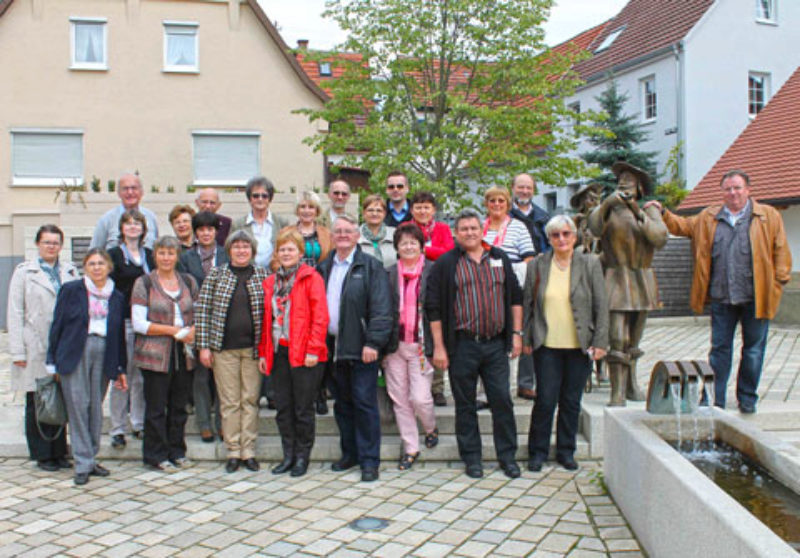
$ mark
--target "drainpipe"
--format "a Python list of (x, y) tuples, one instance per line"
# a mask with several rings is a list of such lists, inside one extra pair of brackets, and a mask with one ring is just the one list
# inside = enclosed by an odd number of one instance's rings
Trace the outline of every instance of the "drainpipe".
[[(685, 115), (685, 83), (684, 42), (682, 40), (673, 45), (672, 49), (675, 57), (676, 93), (676, 145), (683, 143), (684, 152), (687, 146), (684, 141), (686, 136), (686, 132), (684, 119)], [(678, 173), (680, 178), (685, 181), (686, 179), (686, 171), (684, 158), (679, 157), (678, 162)]]

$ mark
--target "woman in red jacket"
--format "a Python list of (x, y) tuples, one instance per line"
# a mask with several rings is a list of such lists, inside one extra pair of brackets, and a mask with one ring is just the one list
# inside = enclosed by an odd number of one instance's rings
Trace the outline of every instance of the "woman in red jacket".
[(431, 193), (422, 191), (416, 193), (411, 200), (411, 213), (415, 224), (422, 230), (425, 241), (424, 252), (427, 260), (434, 261), (446, 252), (454, 248), (454, 241), (450, 228), (446, 223), (435, 221), (435, 215), (437, 209), (435, 199)]
[(262, 373), (272, 376), (279, 431), (281, 435), (284, 457), (282, 462), (271, 470), (274, 475), (291, 471), (291, 476), (298, 477), (306, 473), (315, 436), (315, 419), (314, 404), (322, 375), (322, 363), (327, 360), (326, 338), (328, 322), (326, 291), (322, 277), (311, 267), (301, 262), (304, 253), (305, 241), (296, 230), (288, 229), (278, 233), (274, 258), (276, 272), (263, 282), (265, 298), (264, 309), (264, 321), (259, 348), (259, 367)]

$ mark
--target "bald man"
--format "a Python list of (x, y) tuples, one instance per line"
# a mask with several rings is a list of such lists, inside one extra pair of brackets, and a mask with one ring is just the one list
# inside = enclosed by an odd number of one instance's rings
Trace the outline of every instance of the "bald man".
[(152, 249), (153, 244), (158, 236), (158, 229), (156, 216), (153, 212), (141, 206), (140, 202), (143, 196), (143, 188), (140, 178), (137, 174), (125, 173), (117, 181), (117, 192), (121, 201), (120, 205), (107, 211), (98, 221), (91, 241), (90, 248), (102, 248), (106, 250), (119, 245), (120, 235), (119, 220), (124, 212), (131, 209), (136, 209), (144, 215), (147, 223), (147, 232), (144, 245)]
[(215, 188), (205, 188), (198, 191), (195, 201), (196, 206), (200, 212), (205, 211), (216, 214), (219, 220), (219, 225), (216, 241), (219, 246), (224, 246), (225, 241), (231, 229), (232, 219), (226, 216), (219, 214), (218, 211), (222, 204), (220, 200), (218, 192)]

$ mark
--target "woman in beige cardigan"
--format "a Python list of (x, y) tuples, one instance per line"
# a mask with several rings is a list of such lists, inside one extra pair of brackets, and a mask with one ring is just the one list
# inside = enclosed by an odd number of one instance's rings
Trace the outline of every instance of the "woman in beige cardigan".
[(48, 337), (57, 295), (62, 284), (80, 278), (77, 269), (68, 261), (60, 261), (59, 257), (63, 244), (63, 232), (55, 225), (43, 225), (38, 229), (35, 240), (38, 251), (38, 257), (18, 265), (11, 278), (8, 297), (7, 320), (10, 353), (12, 361), (11, 378), (12, 390), (26, 393), (25, 420), (25, 432), (31, 459), (36, 460), (39, 468), (49, 471), (72, 467), (66, 457), (66, 433), (64, 428), (58, 434), (58, 427), (44, 424), (37, 425), (34, 407), (35, 379), (47, 376), (45, 365)]
[(533, 351), (537, 384), (537, 396), (532, 415), (529, 436), (529, 471), (540, 471), (548, 455), (554, 410), (558, 404), (556, 459), (566, 470), (578, 469), (574, 457), (576, 435), (583, 389), (591, 372), (592, 362), (605, 356), (608, 345), (608, 327), (609, 319), (605, 285), (601, 266), (597, 256), (574, 251), (578, 230), (570, 217), (561, 215), (551, 218), (544, 230), (554, 250), (540, 256), (528, 264), (524, 289), (525, 351), (529, 354)]

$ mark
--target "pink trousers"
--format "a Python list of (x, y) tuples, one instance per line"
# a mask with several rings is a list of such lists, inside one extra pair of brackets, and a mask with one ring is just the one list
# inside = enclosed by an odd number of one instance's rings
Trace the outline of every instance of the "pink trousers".
[(431, 393), (433, 369), (429, 361), (424, 358), (424, 367), (421, 362), (418, 343), (406, 343), (400, 340), (397, 351), (385, 357), (384, 368), (388, 393), (392, 400), (398, 428), (403, 444), (405, 453), (414, 454), (419, 451), (419, 435), (415, 416), (419, 418), (425, 433), (430, 433), (436, 428), (433, 399)]

